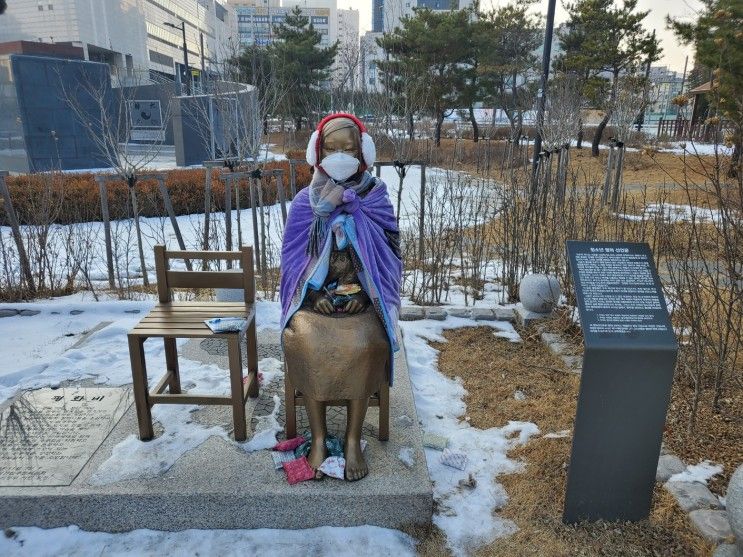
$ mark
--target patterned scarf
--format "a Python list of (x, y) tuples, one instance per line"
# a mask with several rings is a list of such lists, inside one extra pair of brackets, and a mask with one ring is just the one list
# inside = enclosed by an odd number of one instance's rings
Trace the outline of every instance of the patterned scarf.
[(369, 172), (363, 172), (357, 181), (352, 179), (343, 183), (337, 183), (319, 170), (315, 170), (312, 181), (309, 187), (309, 198), (314, 217), (312, 225), (309, 231), (309, 241), (306, 254), (316, 257), (319, 253), (319, 247), (323, 241), (329, 215), (341, 205), (346, 206), (347, 212), (352, 213), (358, 208), (358, 196), (364, 195), (374, 184), (375, 180)]

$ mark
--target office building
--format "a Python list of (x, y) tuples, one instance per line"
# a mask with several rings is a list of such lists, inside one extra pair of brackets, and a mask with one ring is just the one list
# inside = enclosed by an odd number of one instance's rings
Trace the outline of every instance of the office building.
[(82, 48), (86, 60), (108, 63), (113, 75), (132, 77), (143, 70), (171, 77), (182, 70), (184, 57), (181, 25), (185, 26), (186, 41), (190, 66), (193, 71), (214, 68), (234, 49), (229, 44), (236, 39), (237, 23), (234, 13), (225, 0), (14, 0), (9, 3), (0, 28), (0, 43), (19, 40), (70, 45)]

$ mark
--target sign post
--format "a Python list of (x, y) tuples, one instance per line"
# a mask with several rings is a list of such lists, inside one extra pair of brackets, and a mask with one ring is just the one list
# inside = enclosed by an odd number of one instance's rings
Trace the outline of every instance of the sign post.
[(574, 281), (585, 345), (583, 366), (566, 492), (563, 521), (569, 523), (601, 520), (639, 521), (649, 515), (658, 460), (678, 348), (650, 248), (645, 243), (595, 242), (568, 241), (567, 248), (570, 267)]

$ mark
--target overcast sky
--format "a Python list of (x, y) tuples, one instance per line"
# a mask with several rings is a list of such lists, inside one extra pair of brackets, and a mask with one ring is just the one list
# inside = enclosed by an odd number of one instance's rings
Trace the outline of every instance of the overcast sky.
[[(680, 18), (693, 19), (696, 11), (702, 4), (697, 0), (639, 0), (638, 7), (642, 10), (651, 10), (645, 21), (646, 28), (655, 29), (663, 48), (663, 57), (657, 64), (666, 65), (679, 72), (683, 71), (685, 56), (689, 54), (689, 70), (693, 65), (693, 51), (690, 47), (686, 47), (678, 44), (674, 35), (666, 29), (665, 19), (666, 15)], [(352, 8), (360, 10), (360, 34), (371, 29), (371, 20), (372, 0), (337, 0), (339, 8)], [(556, 25), (566, 20), (567, 16), (562, 4), (562, 0), (557, 0)], [(498, 6), (508, 3), (508, 0), (482, 0), (483, 6), (486, 10), (489, 6)], [(534, 8), (546, 15), (548, 0), (540, 0), (541, 8)]]

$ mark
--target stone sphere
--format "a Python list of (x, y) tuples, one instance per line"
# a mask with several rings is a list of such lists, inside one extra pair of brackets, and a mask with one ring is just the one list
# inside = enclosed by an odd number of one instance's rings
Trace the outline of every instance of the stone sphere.
[(726, 505), (727, 513), (731, 528), (736, 536), (736, 542), (740, 550), (743, 551), (743, 465), (740, 465), (734, 473), (730, 480), (726, 495)]
[(558, 279), (554, 276), (543, 274), (529, 274), (522, 279), (519, 286), (519, 294), (520, 300), (525, 309), (533, 312), (542, 313), (549, 313), (556, 307), (561, 295), (561, 290)]

